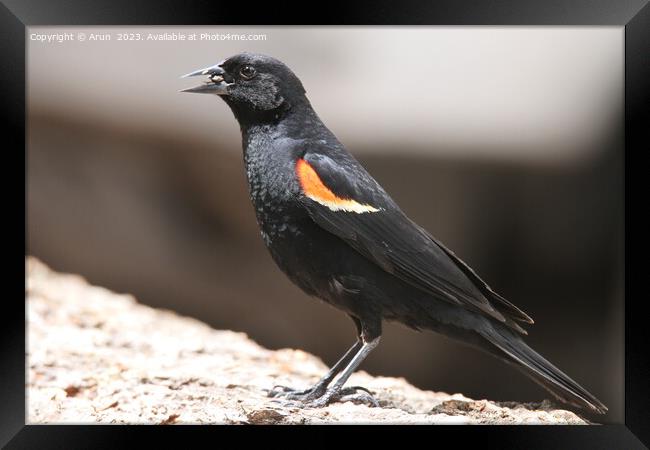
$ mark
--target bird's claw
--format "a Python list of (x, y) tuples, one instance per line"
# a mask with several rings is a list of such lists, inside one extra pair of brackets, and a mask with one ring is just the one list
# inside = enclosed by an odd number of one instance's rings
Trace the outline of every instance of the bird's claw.
[(364, 392), (356, 392), (358, 393), (342, 396), (338, 401), (345, 402), (351, 402), (357, 404), (363, 404), (370, 407), (380, 407), (378, 400), (373, 397), (370, 393)]
[(281, 385), (276, 385), (269, 389), (264, 389), (264, 390), (267, 394), (268, 397), (279, 397), (291, 392), (296, 392), (297, 390)]
[[(380, 407), (379, 403), (368, 389), (360, 386), (356, 386), (346, 387), (338, 390), (328, 389), (324, 391), (320, 391), (313, 388), (304, 390), (300, 390), (289, 388), (285, 386), (274, 386), (272, 390), (267, 390), (267, 395), (275, 399), (272, 402), (278, 403), (285, 407), (312, 408), (321, 408), (335, 402), (351, 402), (357, 404), (364, 404), (370, 407)], [(282, 397), (287, 400), (281, 400), (277, 397)], [(281, 389), (279, 392), (277, 388)]]
[(380, 405), (378, 401), (374, 397), (371, 391), (364, 387), (360, 386), (352, 386), (350, 387), (344, 387), (332, 395), (330, 402), (351, 402), (357, 404), (364, 404), (370, 407), (379, 407)]
[(312, 387), (307, 389), (302, 390), (296, 389), (281, 385), (276, 385), (271, 389), (266, 391), (268, 397), (275, 398), (279, 398), (281, 397), (289, 400), (308, 401), (317, 398), (322, 392)]

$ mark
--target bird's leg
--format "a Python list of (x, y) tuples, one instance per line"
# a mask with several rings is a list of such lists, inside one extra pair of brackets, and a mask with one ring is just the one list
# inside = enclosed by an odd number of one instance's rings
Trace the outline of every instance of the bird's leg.
[(310, 400), (318, 398), (325, 393), (327, 387), (336, 376), (350, 361), (355, 354), (362, 348), (363, 344), (360, 338), (331, 368), (313, 387), (303, 390), (294, 389), (283, 386), (276, 386), (268, 392), (268, 397), (284, 397), (291, 400)]
[[(352, 359), (332, 386), (327, 389), (322, 395), (315, 399), (308, 402), (305, 406), (316, 407), (322, 407), (334, 400), (352, 401), (357, 400), (369, 401), (376, 406), (379, 406), (375, 399), (370, 394), (363, 394), (361, 398), (355, 398), (355, 396), (347, 393), (348, 389), (342, 389), (345, 383), (351, 375), (358, 367), (372, 350), (377, 346), (380, 340), (380, 336), (377, 336), (368, 341), (364, 339), (363, 344), (358, 352)], [(368, 391), (362, 388), (354, 387), (352, 391), (363, 390)]]

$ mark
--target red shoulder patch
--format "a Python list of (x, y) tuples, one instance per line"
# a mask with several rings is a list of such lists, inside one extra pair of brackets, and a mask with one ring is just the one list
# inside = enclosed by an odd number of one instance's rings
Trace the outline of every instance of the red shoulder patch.
[(359, 213), (374, 212), (380, 211), (379, 209), (367, 204), (362, 204), (352, 199), (347, 199), (339, 197), (324, 184), (316, 171), (308, 162), (303, 159), (299, 159), (295, 167), (296, 173), (304, 195), (333, 211), (343, 211)]

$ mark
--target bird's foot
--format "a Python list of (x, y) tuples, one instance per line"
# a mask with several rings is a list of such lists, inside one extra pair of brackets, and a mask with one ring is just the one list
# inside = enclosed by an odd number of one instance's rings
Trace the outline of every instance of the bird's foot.
[[(371, 407), (380, 407), (379, 402), (374, 398), (369, 390), (360, 386), (355, 386), (338, 389), (317, 389), (313, 388), (301, 391), (282, 386), (277, 386), (267, 394), (272, 397), (283, 397), (289, 401), (280, 402), (287, 407), (310, 408), (321, 408), (336, 402), (351, 402), (357, 404), (364, 404)], [(280, 391), (275, 389), (279, 387)]]
[(314, 386), (314, 387), (302, 390), (292, 388), (280, 385), (276, 385), (271, 389), (267, 391), (267, 396), (274, 398), (284, 398), (288, 400), (294, 400), (304, 402), (310, 401), (318, 398), (323, 395), (326, 391), (325, 387)]
[(316, 399), (309, 401), (304, 404), (305, 407), (314, 408), (320, 408), (336, 402), (351, 402), (357, 404), (363, 404), (370, 407), (380, 407), (379, 403), (368, 389), (360, 386), (353, 386), (340, 389), (339, 390), (329, 389), (321, 396)]

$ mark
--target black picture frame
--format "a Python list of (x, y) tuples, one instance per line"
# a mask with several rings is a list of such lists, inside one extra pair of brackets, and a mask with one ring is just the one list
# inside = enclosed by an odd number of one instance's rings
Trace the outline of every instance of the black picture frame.
[[(3, 124), (8, 128), (4, 139), (15, 138), (5, 147), (4, 158), (18, 157), (18, 148), (25, 148), (25, 47), (26, 27), (40, 25), (221, 25), (229, 24), (394, 25), (612, 25), (625, 26), (625, 156), (638, 155), (649, 148), (647, 115), (650, 72), (650, 9), (646, 0), (552, 0), (540, 1), (524, 0), (494, 1), (466, 0), (419, 3), (412, 1), (389, 2), (385, 0), (347, 5), (329, 2), (302, 6), (273, 2), (255, 5), (245, 2), (194, 1), (182, 2), (143, 0), (3, 0), (0, 10), (0, 46), (3, 55), (0, 76), (3, 104)], [(637, 449), (650, 444), (650, 414), (646, 411), (650, 398), (650, 364), (644, 341), (646, 316), (642, 313), (645, 296), (630, 296), (630, 273), (638, 273), (625, 265), (625, 423), (620, 425), (545, 427), (391, 427), (391, 434), (425, 433), (433, 436), (412, 436), (422, 442), (441, 443), (446, 437), (460, 443), (468, 439), (499, 448), (614, 448)], [(252, 429), (244, 427), (194, 427), (116, 427), (25, 425), (25, 309), (12, 291), (5, 299), (6, 320), (2, 332), (2, 369), (0, 391), (3, 412), (0, 427), (0, 443), (8, 448), (101, 448), (132, 443), (135, 438), (162, 439), (170, 446), (175, 438), (185, 444), (198, 435), (214, 441), (216, 431), (221, 446), (227, 438), (240, 442)], [(345, 432), (346, 436), (365, 439), (384, 433), (377, 427), (360, 429), (311, 427), (309, 431), (323, 435), (322, 442), (335, 445), (342, 441), (328, 438), (323, 434), (336, 430)], [(24, 257), (16, 255), (10, 262), (17, 273), (7, 275), (11, 285), (19, 285), (21, 272), (24, 280)], [(19, 242), (11, 237), (19, 235), (20, 221), (8, 213), (6, 241)], [(305, 429), (297, 431), (290, 427), (274, 427), (273, 432), (287, 433), (279, 443), (300, 439)], [(629, 256), (629, 206), (625, 196), (625, 256)], [(634, 165), (626, 158), (625, 171), (625, 194)], [(5, 165), (5, 173), (17, 175), (20, 162)], [(15, 196), (16, 184), (7, 184), (4, 198)], [(269, 428), (258, 426), (254, 434), (267, 432)], [(27, 172), (26, 155), (22, 162)]]

